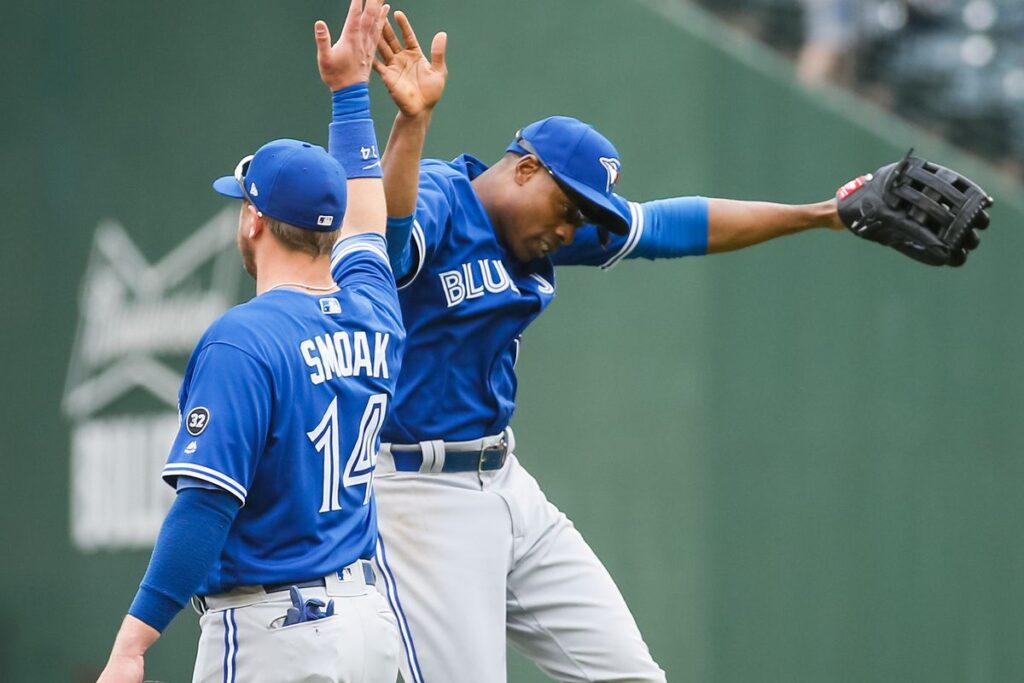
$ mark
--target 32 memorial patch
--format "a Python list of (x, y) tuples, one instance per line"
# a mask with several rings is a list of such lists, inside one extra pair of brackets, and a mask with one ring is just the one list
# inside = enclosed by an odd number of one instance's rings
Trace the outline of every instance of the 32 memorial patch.
[(193, 436), (198, 436), (204, 431), (208, 424), (210, 416), (209, 410), (204, 407), (196, 407), (189, 412), (185, 419), (185, 425), (188, 432)]

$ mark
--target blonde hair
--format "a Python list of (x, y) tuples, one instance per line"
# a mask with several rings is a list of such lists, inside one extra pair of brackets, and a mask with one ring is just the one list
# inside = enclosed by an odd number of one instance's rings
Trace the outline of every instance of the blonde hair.
[[(280, 242), (286, 249), (308, 254), (313, 258), (325, 255), (329, 255), (339, 236), (340, 229), (325, 232), (300, 228), (276, 219), (264, 214), (261, 214), (268, 229)], [(253, 205), (246, 197), (243, 201), (249, 205)]]
[(341, 229), (325, 232), (300, 228), (283, 222), (265, 215), (264, 220), (270, 232), (289, 250), (306, 253), (314, 258), (329, 254), (337, 240)]

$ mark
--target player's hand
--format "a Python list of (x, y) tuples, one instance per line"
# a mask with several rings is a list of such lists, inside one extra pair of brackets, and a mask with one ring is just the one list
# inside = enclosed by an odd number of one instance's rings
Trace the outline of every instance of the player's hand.
[(122, 655), (112, 654), (97, 683), (142, 683), (144, 674), (144, 659), (142, 655)]
[(407, 16), (398, 10), (394, 15), (405, 44), (405, 48), (388, 22), (384, 22), (383, 33), (378, 44), (379, 59), (374, 62), (374, 68), (382, 78), (392, 98), (404, 116), (416, 117), (430, 112), (441, 98), (446, 82), (448, 72), (445, 60), (447, 35), (443, 32), (436, 34), (432, 40), (430, 61), (426, 59)]
[(368, 82), (374, 59), (374, 53), (391, 7), (380, 0), (365, 0), (365, 8), (362, 0), (351, 0), (349, 10), (338, 41), (332, 44), (329, 28), (324, 21), (318, 20), (313, 28), (317, 52), (317, 61), (321, 79), (333, 92), (351, 85)]

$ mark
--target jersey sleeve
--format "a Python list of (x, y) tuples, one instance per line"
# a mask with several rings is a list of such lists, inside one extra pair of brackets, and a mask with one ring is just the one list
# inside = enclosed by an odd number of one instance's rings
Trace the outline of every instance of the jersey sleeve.
[(342, 288), (368, 284), (391, 290), (396, 286), (388, 257), (386, 240), (382, 235), (374, 233), (365, 233), (348, 237), (337, 242), (333, 248), (331, 263), (333, 280)]
[(398, 282), (398, 288), (402, 289), (412, 283), (433, 256), (451, 220), (454, 195), (452, 184), (446, 174), (447, 166), (440, 162), (428, 160), (422, 163), (417, 198), (417, 206), (413, 219), (410, 241), (412, 252), (412, 263), (406, 274)]
[(597, 229), (593, 226), (584, 226), (578, 230), (573, 244), (558, 250), (551, 256), (555, 265), (590, 265), (609, 270), (625, 259), (645, 258), (650, 260), (706, 254), (708, 223), (707, 199), (703, 197), (681, 197), (641, 203), (631, 202), (616, 195), (615, 199), (630, 217), (630, 232), (625, 236), (611, 235), (607, 246), (601, 245)]
[(359, 234), (339, 241), (335, 246), (332, 256), (332, 273), (335, 281), (341, 289), (362, 294), (370, 305), (379, 310), (386, 310), (392, 318), (400, 320), (401, 316), (395, 280), (390, 266), (385, 237), (379, 234)]
[(167, 484), (177, 487), (178, 477), (190, 477), (216, 486), (233, 495), (244, 505), (260, 455), (264, 451), (271, 415), (272, 380), (269, 368), (242, 349), (228, 343), (216, 341), (199, 348), (189, 366), (181, 394), (181, 423), (162, 475)]

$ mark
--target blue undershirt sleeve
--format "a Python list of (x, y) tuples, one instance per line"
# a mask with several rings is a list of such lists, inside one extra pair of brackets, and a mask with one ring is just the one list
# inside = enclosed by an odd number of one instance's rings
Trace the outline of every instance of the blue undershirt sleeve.
[(584, 226), (576, 232), (573, 243), (556, 251), (551, 258), (554, 265), (581, 265), (598, 266), (605, 270), (609, 270), (624, 260), (642, 258), (653, 260), (706, 254), (708, 241), (708, 199), (698, 196), (678, 197), (640, 203), (630, 202), (616, 195), (615, 199), (631, 217), (629, 234), (625, 235), (611, 235), (607, 245), (602, 245), (596, 228), (592, 225)]
[(643, 231), (635, 248), (626, 258), (662, 259), (706, 254), (708, 241), (708, 200), (703, 197), (678, 197), (647, 202), (640, 204), (643, 215)]
[(176, 491), (179, 493), (183, 490), (189, 488), (201, 488), (214, 491), (222, 491), (222, 488), (214, 484), (188, 476), (179, 476), (175, 484)]
[(412, 271), (413, 265), (413, 251), (411, 241), (414, 215), (402, 218), (396, 218), (388, 217), (386, 231), (389, 259), (395, 279), (400, 281)]
[(240, 508), (240, 500), (223, 490), (213, 490), (198, 487), (181, 487), (163, 523), (144, 578), (128, 612), (161, 633), (187, 602), (206, 576), (223, 548), (231, 525)]

